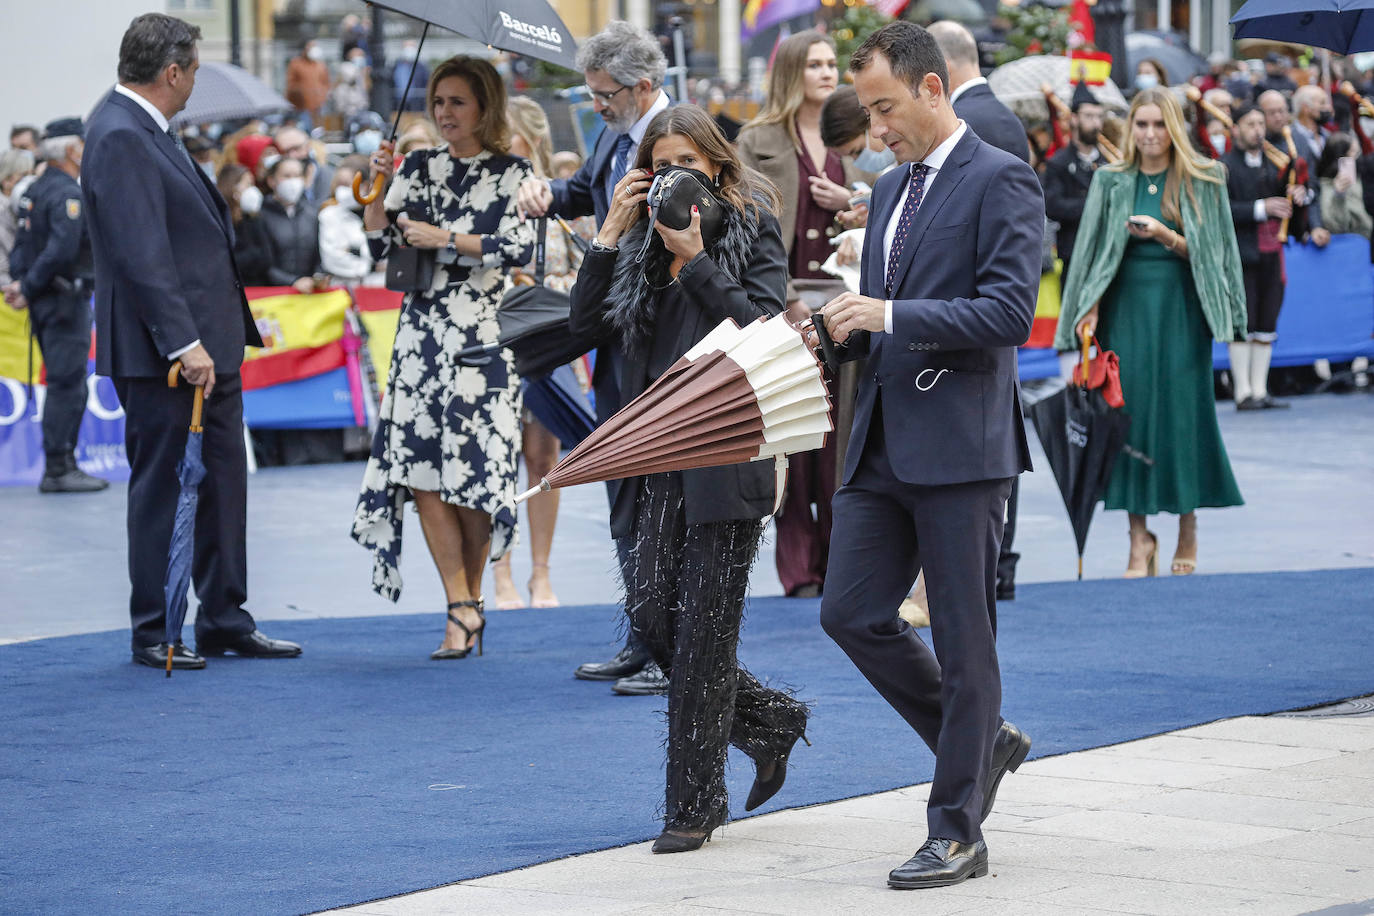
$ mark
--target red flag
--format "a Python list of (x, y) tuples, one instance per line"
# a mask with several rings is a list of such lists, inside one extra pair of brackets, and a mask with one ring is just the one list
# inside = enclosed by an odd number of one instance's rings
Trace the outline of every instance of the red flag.
[(1069, 24), (1079, 32), (1082, 37), (1084, 44), (1095, 45), (1095, 26), (1091, 16), (1087, 0), (1073, 0), (1068, 17)]
[(870, 5), (885, 15), (889, 17), (895, 18), (900, 15), (909, 4), (910, 0), (870, 0)]

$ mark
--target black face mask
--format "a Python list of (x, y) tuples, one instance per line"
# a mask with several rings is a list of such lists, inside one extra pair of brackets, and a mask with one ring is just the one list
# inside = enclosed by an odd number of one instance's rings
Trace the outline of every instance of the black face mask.
[(1324, 109), (1317, 112), (1316, 119), (1319, 124), (1323, 124), (1331, 121), (1334, 117), (1334, 112), (1330, 109)]
[(714, 193), (715, 182), (702, 171), (670, 165), (656, 173), (648, 193), (649, 219), (650, 225), (635, 261), (641, 263), (655, 234), (651, 224), (656, 221), (672, 229), (682, 230), (690, 227), (692, 206), (698, 207), (701, 221), (700, 227), (703, 243), (708, 248), (717, 240), (723, 229), (725, 217), (724, 206)]

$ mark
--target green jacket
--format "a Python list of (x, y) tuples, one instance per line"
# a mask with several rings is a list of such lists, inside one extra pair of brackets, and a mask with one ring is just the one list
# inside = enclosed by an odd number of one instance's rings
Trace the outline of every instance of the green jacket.
[[(1106, 168), (1094, 172), (1065, 285), (1054, 345), (1059, 350), (1077, 350), (1074, 327), (1098, 303), (1118, 273), (1128, 237), (1127, 220), (1134, 208), (1137, 168), (1118, 171)], [(1191, 206), (1186, 190), (1180, 193), (1184, 235), (1188, 243), (1190, 266), (1204, 316), (1215, 340), (1228, 342), (1244, 339), (1248, 322), (1240, 258), (1225, 184), (1197, 181), (1194, 187), (1198, 208)]]

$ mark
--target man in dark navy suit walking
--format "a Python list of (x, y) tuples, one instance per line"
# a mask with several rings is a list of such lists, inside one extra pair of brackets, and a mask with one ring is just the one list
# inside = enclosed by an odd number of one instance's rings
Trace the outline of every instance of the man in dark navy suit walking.
[[(842, 487), (834, 499), (834, 532), (821, 616), (823, 626), (872, 684), (937, 755), (927, 812), (928, 838), (916, 855), (889, 875), (889, 885), (900, 889), (947, 885), (986, 874), (988, 855), (981, 830), (1001, 777), (1024, 761), (1031, 741), (1000, 716), (1001, 687), (996, 648), (996, 569), (1005, 505), (1014, 477), (1031, 466), (1020, 410), (1015, 347), (1028, 337), (1037, 293), (1044, 214), (1039, 182), (1029, 165), (979, 139), (956, 115), (949, 101), (945, 61), (933, 37), (918, 25), (898, 21), (873, 32), (851, 58), (855, 90), (869, 116), (871, 136), (888, 144), (900, 164), (875, 184), (861, 267), (861, 294), (842, 294), (823, 308), (831, 337), (857, 348), (866, 340), (870, 358), (860, 383)], [(919, 568), (926, 576), (934, 652), (897, 613)]]
[[(613, 21), (578, 47), (577, 66), (583, 71), (594, 109), (606, 123), (590, 156), (572, 177), (565, 179), (531, 179), (521, 189), (518, 202), (523, 213), (535, 217), (551, 215), (573, 218), (594, 214), (598, 227), (605, 221), (609, 208), (609, 194), (636, 162), (639, 143), (653, 118), (671, 104), (662, 87), (667, 64), (658, 41), (648, 32), (624, 21)], [(632, 631), (624, 647), (610, 661), (580, 665), (574, 676), (589, 680), (614, 680), (616, 693), (639, 695), (667, 693), (667, 679)], [(598, 422), (603, 422), (621, 408), (618, 376), (623, 357), (613, 344), (600, 347), (593, 382)], [(618, 481), (607, 486), (613, 505)]]
[[(98, 373), (111, 376), (126, 414), (126, 452), (131, 471), (127, 512), (133, 660), (160, 669), (171, 651), (174, 668), (204, 668), (204, 655), (299, 656), (300, 646), (262, 636), (247, 609), (246, 530), (246, 469), (239, 370), (246, 345), (262, 346), (233, 261), (233, 227), (227, 205), (167, 124), (190, 97), (198, 64), (198, 28), (168, 15), (146, 14), (135, 18), (121, 39), (117, 84), (87, 123), (82, 188), (94, 258)], [(196, 650), (165, 642), (163, 586), (179, 486), (176, 469), (187, 439), (194, 385), (205, 388), (204, 452), (207, 475), (199, 489), (192, 576), (200, 606), (195, 620)], [(180, 360), (185, 384), (169, 389), (167, 379), (174, 360)]]

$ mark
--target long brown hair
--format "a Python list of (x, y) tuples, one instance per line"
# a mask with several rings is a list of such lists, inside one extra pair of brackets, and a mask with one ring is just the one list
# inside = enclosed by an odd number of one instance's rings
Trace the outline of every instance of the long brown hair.
[(242, 220), (243, 214), (235, 194), (237, 186), (245, 175), (251, 176), (251, 171), (245, 166), (235, 163), (225, 163), (221, 168), (216, 177), (216, 187), (231, 209), (231, 221), (237, 223)]
[(486, 60), (469, 56), (456, 56), (444, 61), (435, 68), (428, 84), (426, 98), (428, 116), (433, 119), (436, 89), (441, 81), (453, 77), (461, 77), (467, 84), (479, 106), (481, 113), (475, 132), (475, 138), (484, 150), (502, 154), (508, 153), (510, 146), (510, 130), (506, 115), (507, 99), (505, 86), (497, 70)]
[(804, 77), (810, 48), (817, 44), (826, 44), (834, 51), (835, 45), (832, 37), (813, 29), (808, 29), (790, 36), (778, 44), (769, 78), (768, 92), (762, 110), (741, 129), (762, 125), (779, 124), (784, 126), (797, 149), (802, 149), (802, 144), (795, 125), (796, 115), (805, 100), (805, 84)]
[(664, 110), (652, 119), (639, 145), (635, 167), (652, 171), (654, 147), (658, 141), (670, 135), (679, 135), (691, 142), (706, 160), (720, 169), (715, 194), (742, 214), (755, 213), (761, 209), (776, 213), (782, 206), (781, 195), (768, 179), (744, 164), (713, 118), (704, 109), (692, 104), (682, 104)]
[(1183, 224), (1180, 202), (1180, 188), (1185, 188), (1188, 201), (1201, 223), (1204, 216), (1198, 207), (1194, 189), (1194, 181), (1205, 181), (1217, 184), (1225, 184), (1223, 166), (1196, 153), (1192, 146), (1182, 109), (1172, 93), (1168, 89), (1152, 88), (1138, 91), (1134, 98), (1126, 120), (1121, 162), (1105, 167), (1116, 171), (1139, 170), (1142, 156), (1134, 140), (1133, 122), (1138, 110), (1147, 105), (1154, 105), (1160, 108), (1172, 145), (1171, 156), (1161, 200), (1161, 213), (1164, 218), (1179, 225)]

